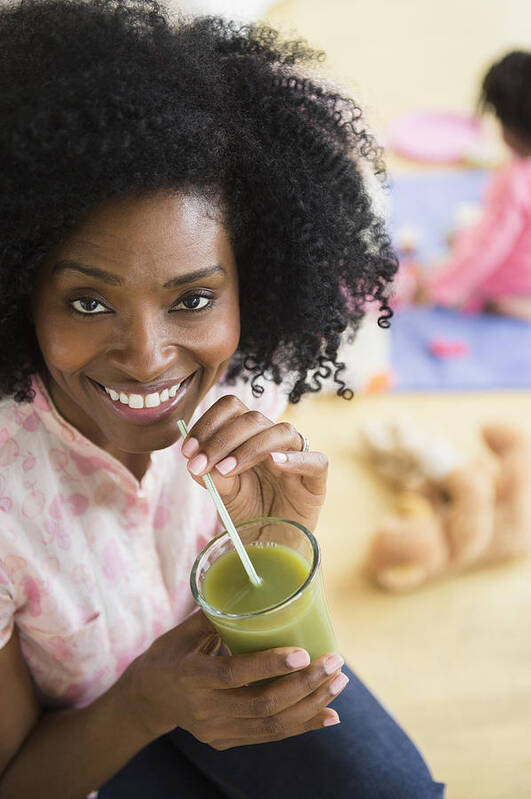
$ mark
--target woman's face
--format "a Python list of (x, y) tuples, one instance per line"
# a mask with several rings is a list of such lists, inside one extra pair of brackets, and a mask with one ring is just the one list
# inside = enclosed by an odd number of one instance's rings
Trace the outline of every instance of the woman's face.
[(180, 418), (189, 419), (200, 399), (220, 378), (238, 345), (240, 331), (237, 271), (228, 233), (223, 226), (219, 209), (198, 195), (160, 193), (149, 197), (108, 201), (91, 212), (74, 232), (46, 258), (39, 271), (33, 296), (33, 316), (37, 338), (47, 370), (46, 378), (52, 397), (62, 415), (92, 441), (111, 452), (144, 453), (171, 445), (179, 436), (175, 421)]

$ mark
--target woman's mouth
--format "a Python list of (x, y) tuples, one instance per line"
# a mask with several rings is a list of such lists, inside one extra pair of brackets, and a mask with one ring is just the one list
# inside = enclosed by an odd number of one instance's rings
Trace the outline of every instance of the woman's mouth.
[(159, 391), (145, 391), (141, 393), (132, 392), (127, 393), (117, 387), (109, 386), (99, 383), (89, 378), (90, 382), (95, 386), (99, 394), (116, 414), (128, 420), (141, 424), (149, 424), (172, 412), (187, 392), (189, 386), (196, 372), (186, 378), (168, 385)]

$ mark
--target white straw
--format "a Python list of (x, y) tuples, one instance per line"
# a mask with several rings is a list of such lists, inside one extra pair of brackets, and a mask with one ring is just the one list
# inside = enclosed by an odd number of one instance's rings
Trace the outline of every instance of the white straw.
[[(249, 578), (253, 585), (257, 587), (261, 585), (262, 581), (256, 572), (252, 563), (227, 510), (211, 477), (209, 474), (204, 474), (202, 479), (207, 489), (217, 508), (220, 517), (230, 537), (236, 551)], [(184, 420), (178, 420), (177, 425), (184, 440), (188, 435), (188, 430)]]

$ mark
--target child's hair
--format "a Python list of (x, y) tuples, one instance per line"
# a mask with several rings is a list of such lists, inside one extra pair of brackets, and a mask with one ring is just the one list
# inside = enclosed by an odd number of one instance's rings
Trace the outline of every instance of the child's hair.
[(526, 142), (531, 142), (531, 53), (520, 51), (512, 51), (490, 67), (483, 80), (480, 98), (480, 107), (492, 110), (503, 125), (514, 132)]
[(227, 377), (249, 376), (258, 395), (263, 389), (257, 379), (264, 377), (279, 381), (289, 373), (293, 379), (289, 399), (296, 403), (304, 392), (320, 390), (322, 379), (333, 374), (340, 395), (351, 395), (341, 378), (337, 354), (343, 332), (356, 330), (368, 300), (375, 300), (381, 312), (380, 326), (389, 326), (387, 293), (397, 262), (382, 222), (374, 212), (364, 177), (367, 167), (384, 177), (380, 150), (366, 128), (358, 104), (300, 74), (299, 66), (323, 60), (302, 41), (281, 42), (276, 31), (266, 26), (239, 26), (217, 18), (178, 19), (173, 25), (155, 0), (24, 0), (0, 9), (0, 161), (2, 165), (0, 224), (0, 393), (31, 401), (30, 375), (41, 366), (29, 309), (34, 271), (48, 251), (80, 222), (86, 212), (107, 198), (188, 189), (220, 197), (238, 265), (242, 330), (239, 347)]

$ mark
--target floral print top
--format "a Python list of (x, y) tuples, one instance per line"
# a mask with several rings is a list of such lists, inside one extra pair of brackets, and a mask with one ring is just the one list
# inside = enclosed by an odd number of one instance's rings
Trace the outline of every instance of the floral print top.
[[(131, 661), (159, 636), (185, 618), (195, 608), (189, 587), (189, 573), (197, 553), (219, 528), (216, 511), (206, 491), (190, 477), (179, 444), (152, 453), (150, 465), (140, 482), (117, 460), (88, 440), (58, 414), (40, 378), (34, 378), (35, 402), (19, 405), (10, 398), (0, 401), (0, 648), (7, 643), (16, 625), (23, 654), (44, 707), (80, 707), (93, 701), (114, 683)], [(248, 407), (257, 408), (272, 419), (277, 418), (285, 406), (285, 397), (269, 384), (259, 400), (253, 398), (247, 385), (232, 387), (218, 385), (209, 392), (194, 414), (196, 419), (222, 394), (236, 393)]]

